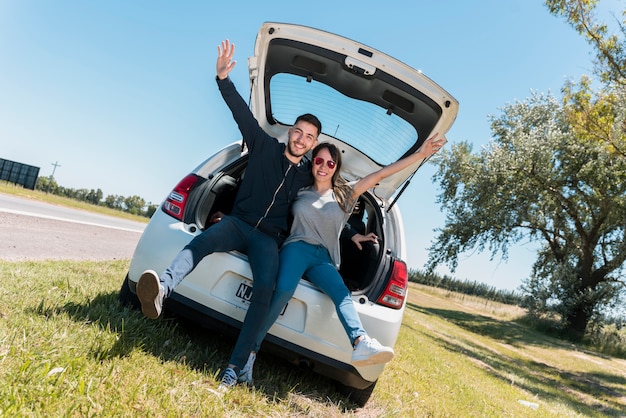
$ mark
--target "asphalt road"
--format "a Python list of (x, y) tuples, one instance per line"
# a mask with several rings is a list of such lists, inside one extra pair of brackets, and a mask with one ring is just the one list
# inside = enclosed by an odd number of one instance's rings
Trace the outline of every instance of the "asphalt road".
[(97, 260), (130, 259), (146, 224), (69, 208), (47, 204), (42, 202), (18, 198), (0, 193), (0, 260), (15, 261), (50, 259)]

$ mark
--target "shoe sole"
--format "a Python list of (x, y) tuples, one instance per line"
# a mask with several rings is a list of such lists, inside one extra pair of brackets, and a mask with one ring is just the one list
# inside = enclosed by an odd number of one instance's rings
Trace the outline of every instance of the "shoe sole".
[(364, 359), (352, 360), (352, 364), (356, 366), (366, 366), (386, 363), (392, 360), (394, 356), (394, 352), (382, 351)]
[(159, 288), (160, 283), (155, 272), (151, 271), (147, 271), (141, 275), (137, 283), (136, 290), (137, 296), (141, 304), (142, 311), (145, 316), (151, 319), (156, 319), (160, 316), (160, 312), (157, 307), (156, 300), (159, 295), (160, 287)]

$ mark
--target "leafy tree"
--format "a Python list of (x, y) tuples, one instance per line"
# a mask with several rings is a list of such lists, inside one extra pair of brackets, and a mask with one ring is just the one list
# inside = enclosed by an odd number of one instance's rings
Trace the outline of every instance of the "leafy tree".
[(116, 195), (107, 195), (106, 199), (105, 197), (104, 205), (110, 208), (114, 209), (123, 210), (124, 208), (124, 200), (125, 200), (124, 196)]
[(145, 200), (138, 196), (135, 195), (125, 198), (124, 203), (126, 207), (126, 211), (132, 214), (139, 215), (143, 214), (143, 209), (146, 204)]
[(608, 151), (622, 157), (626, 157), (626, 105), (626, 87), (608, 87), (597, 92), (592, 92), (590, 79), (584, 76), (579, 83), (567, 82), (563, 89), (563, 103), (567, 118), (573, 132), (580, 140), (588, 142), (593, 141), (604, 143)]
[(103, 193), (101, 189), (96, 189), (98, 190), (91, 189), (87, 195), (86, 196), (86, 201), (90, 203), (95, 205), (99, 205), (103, 197)]
[(597, 20), (595, 12), (599, 0), (546, 0), (545, 4), (552, 15), (564, 17), (571, 26), (586, 38), (595, 51), (595, 71), (605, 84), (626, 87), (626, 10), (621, 11), (624, 20), (620, 21), (615, 15), (615, 31), (611, 34), (607, 24)]
[(59, 187), (55, 179), (51, 177), (43, 177), (39, 176), (36, 183), (35, 189), (48, 193), (57, 194)]
[(571, 127), (579, 138), (604, 142), (611, 152), (626, 158), (626, 114), (624, 104), (626, 100), (626, 9), (621, 12), (624, 19), (620, 22), (615, 15), (615, 29), (611, 34), (607, 24), (597, 21), (595, 11), (598, 4), (598, 0), (546, 0), (547, 7), (553, 15), (562, 17), (589, 42), (595, 52), (594, 73), (598, 76), (604, 87), (596, 93), (591, 88), (591, 78), (585, 77), (578, 83), (568, 82), (563, 89), (563, 101)]
[(104, 200), (103, 205), (110, 208), (115, 208), (115, 195), (107, 195)]
[(505, 260), (510, 246), (523, 240), (539, 243), (540, 249), (524, 290), (532, 296), (531, 308), (536, 311), (551, 309), (560, 314), (564, 326), (576, 337), (582, 337), (589, 323), (599, 315), (603, 307), (612, 302), (626, 283), (623, 275), (626, 256), (626, 159), (616, 157), (602, 142), (581, 140), (571, 128), (567, 115), (562, 106), (554, 97), (534, 93), (525, 101), (506, 105), (500, 117), (492, 117), (491, 123), (494, 141), (475, 155), (470, 144), (463, 142), (444, 152), (434, 180), (441, 184), (442, 191), (437, 200), (446, 211), (446, 222), (430, 248), (428, 267), (432, 270), (436, 265), (445, 263), (454, 271), (457, 266), (459, 253), (477, 248), (480, 252), (488, 248), (493, 259), (500, 253)]
[(66, 189), (66, 196), (73, 199), (81, 201), (86, 201), (88, 200), (89, 190), (85, 188), (75, 189), (70, 188)]
[(158, 207), (158, 205), (153, 204), (149, 204), (147, 208), (146, 209), (144, 216), (150, 218), (153, 216), (156, 211)]

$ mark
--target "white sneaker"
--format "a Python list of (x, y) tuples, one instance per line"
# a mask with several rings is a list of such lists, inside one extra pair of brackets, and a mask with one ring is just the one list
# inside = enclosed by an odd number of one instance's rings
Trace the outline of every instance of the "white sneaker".
[(152, 270), (146, 270), (141, 275), (137, 283), (136, 290), (137, 296), (141, 304), (143, 314), (147, 317), (153, 319), (157, 318), (161, 315), (165, 291), (159, 280), (157, 273)]
[(239, 373), (239, 374), (237, 379), (238, 383), (243, 383), (249, 386), (253, 386), (253, 376), (252, 378), (253, 367), (256, 357), (256, 353), (251, 352), (248, 359), (246, 363)]
[(377, 364), (383, 364), (389, 362), (394, 356), (394, 352), (393, 348), (381, 345), (376, 339), (373, 339), (368, 336), (364, 336), (356, 346), (352, 354), (352, 364), (356, 366), (365, 366)]

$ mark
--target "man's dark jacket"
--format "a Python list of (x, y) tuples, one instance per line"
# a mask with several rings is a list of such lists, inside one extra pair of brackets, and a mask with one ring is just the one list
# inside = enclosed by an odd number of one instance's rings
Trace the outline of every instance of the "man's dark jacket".
[(223, 80), (216, 79), (219, 89), (237, 124), (249, 153), (249, 160), (243, 180), (238, 190), (231, 215), (236, 216), (253, 226), (282, 242), (289, 232), (288, 221), (290, 207), (300, 188), (312, 182), (310, 161), (304, 157), (299, 165), (291, 163), (285, 155), (286, 145), (266, 133), (259, 125), (246, 103), (236, 89), (229, 77)]

